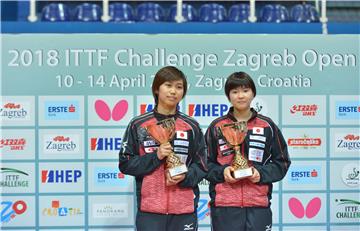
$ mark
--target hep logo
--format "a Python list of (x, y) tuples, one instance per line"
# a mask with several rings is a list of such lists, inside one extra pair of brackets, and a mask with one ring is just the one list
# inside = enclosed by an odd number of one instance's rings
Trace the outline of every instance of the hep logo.
[(95, 105), (95, 111), (100, 118), (105, 121), (109, 121), (111, 118), (115, 121), (119, 121), (120, 120), (126, 115), (129, 106), (127, 101), (125, 100), (121, 100), (116, 103), (112, 110), (109, 107), (103, 100), (96, 100)]
[(306, 210), (304, 207), (300, 200), (299, 200), (296, 198), (292, 197), (288, 202), (289, 207), (292, 214), (296, 217), (300, 219), (301, 219), (305, 216), (310, 219), (316, 216), (320, 210), (321, 206), (321, 199), (317, 197), (314, 198), (310, 200), (306, 206)]
[(6, 223), (15, 218), (17, 216), (15, 215), (20, 215), (24, 213), (27, 209), (27, 206), (25, 202), (21, 200), (15, 202), (9, 201), (2, 201), (1, 204), (2, 207), (1, 212), (1, 223)]
[(120, 150), (121, 146), (121, 138), (91, 138), (91, 150), (105, 151), (110, 150)]
[(224, 104), (189, 104), (188, 107), (189, 116), (198, 117), (207, 117), (211, 116), (212, 117), (216, 117), (223, 116), (228, 111), (229, 107), (228, 105)]
[(203, 220), (210, 215), (210, 209), (209, 209), (210, 207), (208, 201), (209, 200), (204, 199), (200, 199), (198, 203), (197, 213), (198, 221)]
[(140, 104), (140, 114), (144, 114), (144, 113), (152, 111), (154, 108), (154, 104)]
[(76, 183), (81, 176), (82, 176), (82, 172), (79, 170), (42, 170), (41, 175), (41, 182), (44, 183)]

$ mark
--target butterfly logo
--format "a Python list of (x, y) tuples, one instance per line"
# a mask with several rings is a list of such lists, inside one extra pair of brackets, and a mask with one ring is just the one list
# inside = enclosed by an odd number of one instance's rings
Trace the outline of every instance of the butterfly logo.
[(296, 198), (292, 197), (288, 202), (289, 207), (292, 214), (299, 219), (304, 217), (305, 216), (310, 219), (311, 218), (315, 217), (318, 213), (321, 207), (321, 199), (318, 197), (316, 197), (310, 200), (307, 205), (305, 210), (301, 201)]
[(102, 100), (96, 100), (95, 103), (95, 110), (97, 114), (101, 119), (105, 121), (109, 121), (112, 118), (114, 121), (118, 121), (122, 119), (126, 114), (129, 106), (127, 101), (125, 100), (121, 100), (116, 103), (112, 110), (111, 112), (111, 110), (107, 104)]

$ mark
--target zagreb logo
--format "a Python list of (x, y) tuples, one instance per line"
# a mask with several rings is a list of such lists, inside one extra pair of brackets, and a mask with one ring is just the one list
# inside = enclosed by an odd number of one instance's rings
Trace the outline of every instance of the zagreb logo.
[(313, 147), (319, 147), (321, 144), (321, 138), (311, 138), (307, 135), (304, 135), (303, 138), (289, 138), (287, 144), (288, 142), (288, 146), (291, 146), (295, 148), (301, 148), (305, 149)]
[(154, 104), (140, 104), (140, 114), (144, 114), (153, 110), (154, 108)]
[(79, 107), (79, 102), (77, 101), (46, 101), (45, 104), (45, 119), (48, 120), (77, 120), (80, 118)]
[(336, 119), (359, 119), (360, 117), (360, 106), (358, 101), (342, 101), (336, 103)]
[(189, 116), (196, 117), (217, 117), (225, 115), (228, 111), (229, 110), (229, 106), (226, 104), (189, 104), (188, 106), (188, 110)]
[(50, 136), (45, 138), (44, 152), (48, 153), (52, 153), (65, 152), (63, 153), (70, 152), (78, 152), (79, 148), (79, 138), (78, 136), (70, 135), (71, 136), (63, 135)]
[(99, 185), (112, 186), (123, 186), (127, 185), (128, 181), (124, 174), (117, 169), (113, 168), (96, 168), (94, 172), (95, 176), (95, 183)]
[(106, 138), (100, 137), (102, 138), (91, 138), (90, 141), (90, 149), (93, 151), (119, 151), (121, 148), (121, 138), (108, 137)]
[(25, 213), (27, 209), (27, 205), (23, 200), (20, 200), (16, 201), (1, 201), (1, 216), (0, 214), (1, 220), (1, 224), (7, 223), (14, 219), (19, 215), (21, 215)]
[(25, 188), (29, 187), (29, 181), (22, 178), (26, 178), (30, 175), (29, 174), (23, 171), (17, 169), (11, 168), (2, 167), (0, 170), (1, 176), (2, 174), (2, 179), (0, 182), (0, 188), (6, 188), (4, 187), (13, 188)]
[(305, 216), (310, 219), (316, 216), (320, 210), (321, 206), (321, 199), (318, 197), (311, 199), (307, 204), (305, 208), (303, 204), (298, 198), (293, 197), (289, 199), (288, 204), (289, 208), (291, 212), (296, 218), (301, 219), (305, 217)]
[(359, 172), (360, 174), (359, 168), (359, 164), (353, 163), (348, 163), (343, 167), (342, 174), (342, 179), (345, 185), (349, 186), (350, 187), (357, 187), (360, 185), (360, 181)]
[(82, 175), (82, 172), (79, 170), (42, 170), (41, 173), (41, 183), (77, 183), (79, 179)]
[(360, 137), (359, 135), (351, 134), (339, 134), (341, 135), (337, 135), (335, 139), (336, 139), (336, 149), (339, 151), (359, 151), (360, 149)]
[(17, 150), (24, 150), (24, 148), (26, 144), (26, 139), (24, 138), (12, 138), (10, 139), (0, 139), (0, 150), (7, 148), (14, 151)]
[(298, 113), (302, 115), (303, 116), (315, 116), (318, 109), (318, 106), (314, 104), (310, 105), (293, 105), (290, 109), (290, 113), (293, 114)]
[(199, 199), (197, 211), (197, 216), (199, 221), (204, 220), (208, 217), (210, 216), (210, 208), (209, 201), (206, 199)]
[(360, 205), (360, 201), (351, 199), (335, 199), (335, 203), (337, 203), (338, 209), (336, 213), (336, 218), (341, 219), (354, 219), (358, 220), (359, 218)]
[(0, 108), (0, 115), (3, 120), (23, 120), (28, 119), (28, 110), (24, 109), (24, 107), (21, 103), (17, 103), (10, 102), (6, 103)]
[(320, 177), (321, 168), (318, 166), (311, 166), (307, 167), (292, 167), (290, 168), (289, 181), (290, 184), (318, 184), (321, 182)]
[(125, 100), (121, 100), (116, 103), (112, 110), (110, 108), (106, 102), (102, 100), (96, 100), (94, 105), (96, 114), (104, 121), (110, 121), (111, 119), (115, 121), (120, 121), (126, 114), (128, 110), (129, 106), (128, 102)]
[(49, 208), (44, 208), (42, 211), (42, 215), (45, 216), (60, 217), (64, 217), (75, 216), (83, 214), (80, 208), (79, 208), (60, 206), (60, 201), (58, 200), (53, 200), (51, 203), (51, 207)]

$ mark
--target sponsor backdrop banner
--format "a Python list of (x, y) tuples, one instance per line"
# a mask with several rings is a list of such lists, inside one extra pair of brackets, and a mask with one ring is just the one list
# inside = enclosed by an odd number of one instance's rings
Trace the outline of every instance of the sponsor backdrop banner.
[[(118, 154), (126, 127), (132, 117), (153, 109), (154, 104), (151, 92), (151, 84), (156, 71), (166, 65), (178, 66), (186, 75), (189, 83), (188, 96), (179, 104), (179, 110), (195, 118), (200, 124), (204, 131), (212, 120), (227, 113), (229, 105), (223, 90), (226, 77), (234, 71), (247, 71), (256, 83), (258, 94), (252, 105), (258, 112), (272, 118), (283, 131), (293, 163), (283, 181), (274, 184), (272, 202), (274, 231), (298, 230), (358, 230), (360, 225), (360, 191), (359, 172), (360, 166), (359, 35), (211, 35), (189, 34), (185, 35), (95, 34), (28, 34), (14, 35), (2, 34), (1, 98), (0, 102), (1, 130), (0, 148), (1, 229), (22, 230), (135, 230), (136, 203), (134, 178), (118, 171), (117, 164)], [(197, 212), (201, 231), (210, 230), (210, 220), (208, 182), (204, 179), (200, 184), (201, 195)]]

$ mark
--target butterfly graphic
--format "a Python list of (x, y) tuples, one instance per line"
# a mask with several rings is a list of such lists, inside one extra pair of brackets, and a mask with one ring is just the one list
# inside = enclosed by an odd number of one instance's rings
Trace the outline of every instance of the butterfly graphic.
[(118, 121), (122, 119), (126, 114), (129, 106), (127, 101), (125, 100), (121, 100), (116, 103), (112, 110), (111, 112), (111, 110), (107, 104), (102, 100), (96, 100), (95, 103), (95, 110), (97, 114), (101, 119), (105, 121), (109, 121), (112, 118), (114, 121)]
[(318, 213), (321, 207), (321, 201), (319, 197), (316, 197), (310, 200), (307, 205), (305, 210), (301, 201), (296, 198), (292, 197), (288, 202), (289, 207), (291, 212), (294, 216), (298, 218), (302, 218), (306, 215), (307, 218), (311, 218), (315, 217)]

